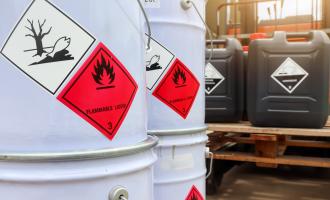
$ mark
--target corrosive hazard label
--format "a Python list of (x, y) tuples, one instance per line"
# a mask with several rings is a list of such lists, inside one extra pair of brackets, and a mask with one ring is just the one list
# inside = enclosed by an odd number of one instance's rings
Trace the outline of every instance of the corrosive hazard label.
[(25, 12), (10, 35), (2, 49), (1, 53), (18, 68), (36, 82), (51, 93), (55, 94), (70, 73), (88, 50), (95, 40), (91, 35), (59, 9), (46, 0), (34, 0)]
[(204, 200), (203, 196), (202, 195), (195, 186), (193, 186), (185, 200)]
[(76, 113), (96, 128), (111, 140), (113, 139), (125, 118), (136, 94), (138, 87), (132, 76), (130, 74), (115, 56), (101, 42), (89, 58), (75, 75), (58, 97), (59, 100)]
[(205, 71), (205, 90), (208, 95), (210, 95), (225, 79), (225, 77), (210, 63), (209, 62), (206, 66)]
[(198, 81), (191, 71), (177, 58), (171, 67), (157, 87), (153, 93), (154, 96), (167, 105), (185, 119), (188, 115), (190, 110), (194, 102), (199, 89), (200, 85)]
[(271, 76), (277, 83), (289, 93), (291, 93), (306, 79), (309, 74), (298, 64), (292, 59), (291, 58), (287, 58), (280, 66)]

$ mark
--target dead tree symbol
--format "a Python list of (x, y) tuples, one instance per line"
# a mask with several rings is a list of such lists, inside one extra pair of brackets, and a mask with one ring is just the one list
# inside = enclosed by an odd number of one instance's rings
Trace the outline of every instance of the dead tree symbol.
[(46, 22), (46, 18), (41, 24), (39, 20), (38, 19), (39, 31), (38, 35), (34, 26), (34, 22), (32, 19), (32, 21), (28, 19), (26, 20), (30, 23), (30, 27), (26, 26), (24, 27), (26, 28), (32, 32), (32, 34), (27, 34), (24, 36), (28, 37), (32, 37), (35, 41), (36, 45), (36, 49), (37, 53), (32, 57), (39, 56), (41, 57), (43, 53), (47, 53), (44, 49), (42, 39), (51, 32), (52, 28), (51, 26), (50, 28), (47, 32), (43, 32), (43, 26), (44, 26)]

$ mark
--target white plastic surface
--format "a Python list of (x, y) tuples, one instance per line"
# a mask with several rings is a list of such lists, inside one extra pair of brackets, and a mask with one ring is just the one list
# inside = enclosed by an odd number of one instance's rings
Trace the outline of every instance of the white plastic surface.
[[(205, 104), (204, 79), (205, 55), (205, 28), (203, 23), (194, 9), (192, 8), (185, 10), (181, 7), (181, 0), (167, 0), (161, 2), (161, 7), (156, 9), (150, 8), (146, 8), (151, 24), (153, 37), (169, 50), (187, 66), (193, 73), (200, 83), (200, 87), (197, 96), (188, 116), (185, 120), (178, 114), (158, 99), (152, 95), (153, 90), (148, 92), (148, 130), (160, 130), (181, 129), (197, 127), (204, 127)], [(203, 16), (205, 12), (205, 0), (194, 0), (194, 2)]]
[[(50, 0), (50, 2), (60, 9), (97, 39), (87, 54), (81, 60), (72, 75), (76, 72), (99, 42), (103, 42), (117, 57), (131, 74), (139, 86), (136, 96), (128, 113), (115, 138), (111, 141), (104, 136), (88, 123), (61, 103), (53, 96), (28, 77), (21, 72), (11, 63), (0, 54), (0, 90), (1, 94), (0, 103), (0, 152), (40, 152), (44, 151), (51, 152), (120, 147), (137, 143), (146, 139), (146, 111), (144, 57), (144, 19), (137, 2), (130, 0), (86, 0), (82, 1), (72, 0)], [(0, 43), (1, 47), (26, 9), (31, 4), (32, 0), (7, 0), (1, 2), (0, 11)]]
[(205, 147), (207, 139), (205, 132), (200, 133), (172, 136), (159, 136), (159, 145), (154, 149), (158, 157), (158, 160), (154, 166), (154, 185), (155, 189), (154, 194), (155, 195), (154, 199), (161, 200), (181, 200), (186, 198), (191, 188), (195, 186), (203, 196), (205, 193), (205, 176), (206, 172), (205, 159)]
[(119, 185), (126, 188), (131, 200), (153, 200), (152, 165), (156, 161), (156, 157), (151, 149), (140, 153), (116, 158), (100, 159), (96, 160), (57, 162), (30, 162), (26, 163), (22, 162), (0, 162), (0, 167), (2, 171), (0, 178), (0, 185), (1, 199), (8, 200), (17, 200), (21, 199), (28, 200), (86, 200), (108, 200), (110, 192)]

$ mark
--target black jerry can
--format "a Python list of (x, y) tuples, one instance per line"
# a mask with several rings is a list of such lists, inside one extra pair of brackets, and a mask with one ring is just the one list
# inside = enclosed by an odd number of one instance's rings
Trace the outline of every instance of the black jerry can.
[[(206, 123), (229, 122), (237, 122), (242, 119), (243, 107), (243, 77), (243, 53), (241, 43), (236, 39), (227, 39), (225, 40), (220, 40), (213, 42), (216, 44), (221, 44), (225, 46), (224, 48), (218, 48), (214, 49), (211, 62), (212, 66), (208, 65), (205, 70), (205, 78), (206, 83), (205, 87), (206, 97)], [(206, 52), (206, 59), (208, 60), (212, 50), (208, 49)]]
[[(281, 127), (304, 128), (322, 128), (326, 123), (328, 116), (328, 104), (330, 53), (330, 41), (326, 34), (322, 31), (315, 31), (305, 34), (288, 34), (285, 32), (275, 32), (273, 38), (256, 40), (251, 43), (249, 49), (248, 78), (247, 83), (248, 113), (248, 117), (251, 123), (256, 126)], [(306, 42), (289, 42), (288, 37), (306, 38)]]

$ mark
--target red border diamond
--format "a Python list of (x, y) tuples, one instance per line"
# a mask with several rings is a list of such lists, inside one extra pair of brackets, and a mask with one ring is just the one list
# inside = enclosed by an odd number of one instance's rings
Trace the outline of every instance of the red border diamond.
[(115, 137), (129, 110), (137, 91), (138, 87), (133, 78), (124, 66), (104, 44), (100, 43), (96, 48), (91, 55), (67, 85), (57, 98), (60, 101), (77, 114), (97, 129), (111, 140)]
[(193, 186), (185, 200), (204, 200), (203, 196), (202, 195), (196, 187), (197, 186)]
[(167, 105), (176, 112), (183, 118), (186, 119), (189, 113), (196, 98), (200, 85), (197, 79), (191, 71), (177, 58), (169, 70), (166, 74), (153, 93), (154, 96)]

